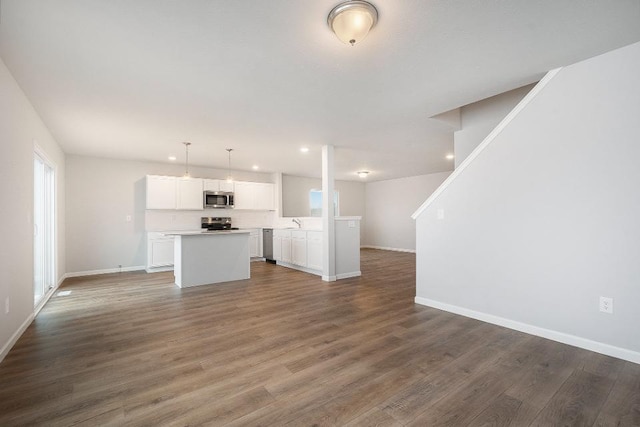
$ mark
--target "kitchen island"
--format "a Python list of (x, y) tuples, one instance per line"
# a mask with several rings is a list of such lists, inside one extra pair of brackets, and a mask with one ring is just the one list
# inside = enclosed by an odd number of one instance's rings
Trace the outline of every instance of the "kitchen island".
[(167, 235), (175, 236), (174, 251), (174, 268), (175, 284), (180, 288), (247, 279), (250, 279), (249, 231), (241, 230), (225, 230), (223, 231), (191, 231), (167, 233)]

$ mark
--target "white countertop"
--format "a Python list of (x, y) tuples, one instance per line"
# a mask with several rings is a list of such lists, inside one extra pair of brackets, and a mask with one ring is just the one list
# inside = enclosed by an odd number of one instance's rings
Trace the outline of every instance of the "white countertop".
[(250, 234), (250, 230), (214, 230), (210, 231), (206, 230), (195, 230), (193, 231), (182, 231), (164, 232), (163, 235), (174, 236), (190, 236), (194, 235), (194, 236), (198, 235), (205, 236), (226, 235), (231, 234)]

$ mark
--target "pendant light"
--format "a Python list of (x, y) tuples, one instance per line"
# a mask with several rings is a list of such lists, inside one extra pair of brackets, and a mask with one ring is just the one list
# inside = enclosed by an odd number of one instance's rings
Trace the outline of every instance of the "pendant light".
[(189, 146), (192, 144), (189, 142), (183, 142), (184, 146), (185, 144), (186, 157), (185, 168), (185, 172), (184, 176), (185, 178), (189, 178), (190, 177), (189, 168)]
[(231, 170), (231, 152), (234, 150), (230, 148), (225, 149), (228, 153), (228, 172), (226, 180), (229, 183), (233, 182), (233, 178), (232, 178), (230, 170)]
[(329, 26), (336, 35), (340, 41), (346, 44), (354, 45), (364, 39), (372, 28), (376, 25), (378, 18), (378, 13), (376, 8), (370, 3), (366, 1), (354, 0), (350, 0), (342, 3), (333, 8), (329, 14), (327, 20)]

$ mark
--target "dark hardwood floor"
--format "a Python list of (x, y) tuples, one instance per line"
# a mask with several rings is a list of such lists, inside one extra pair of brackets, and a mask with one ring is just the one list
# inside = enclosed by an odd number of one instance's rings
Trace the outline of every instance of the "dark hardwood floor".
[(122, 273), (65, 280), (61, 289), (73, 291), (69, 296), (54, 296), (0, 365), (0, 425), (172, 425), (295, 426), (318, 425), (363, 426), (567, 425), (592, 426), (640, 425), (640, 365), (630, 363), (415, 304), (415, 255), (373, 250), (362, 250), (362, 277), (327, 284), (314, 276), (264, 263), (253, 263), (251, 280), (181, 290), (172, 284), (172, 273)]

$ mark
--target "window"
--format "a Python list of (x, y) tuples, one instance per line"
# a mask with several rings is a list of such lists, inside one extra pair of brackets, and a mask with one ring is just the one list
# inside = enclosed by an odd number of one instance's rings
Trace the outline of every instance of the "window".
[[(310, 217), (322, 217), (322, 190), (310, 190)], [(339, 192), (334, 190), (334, 215), (339, 217)]]

